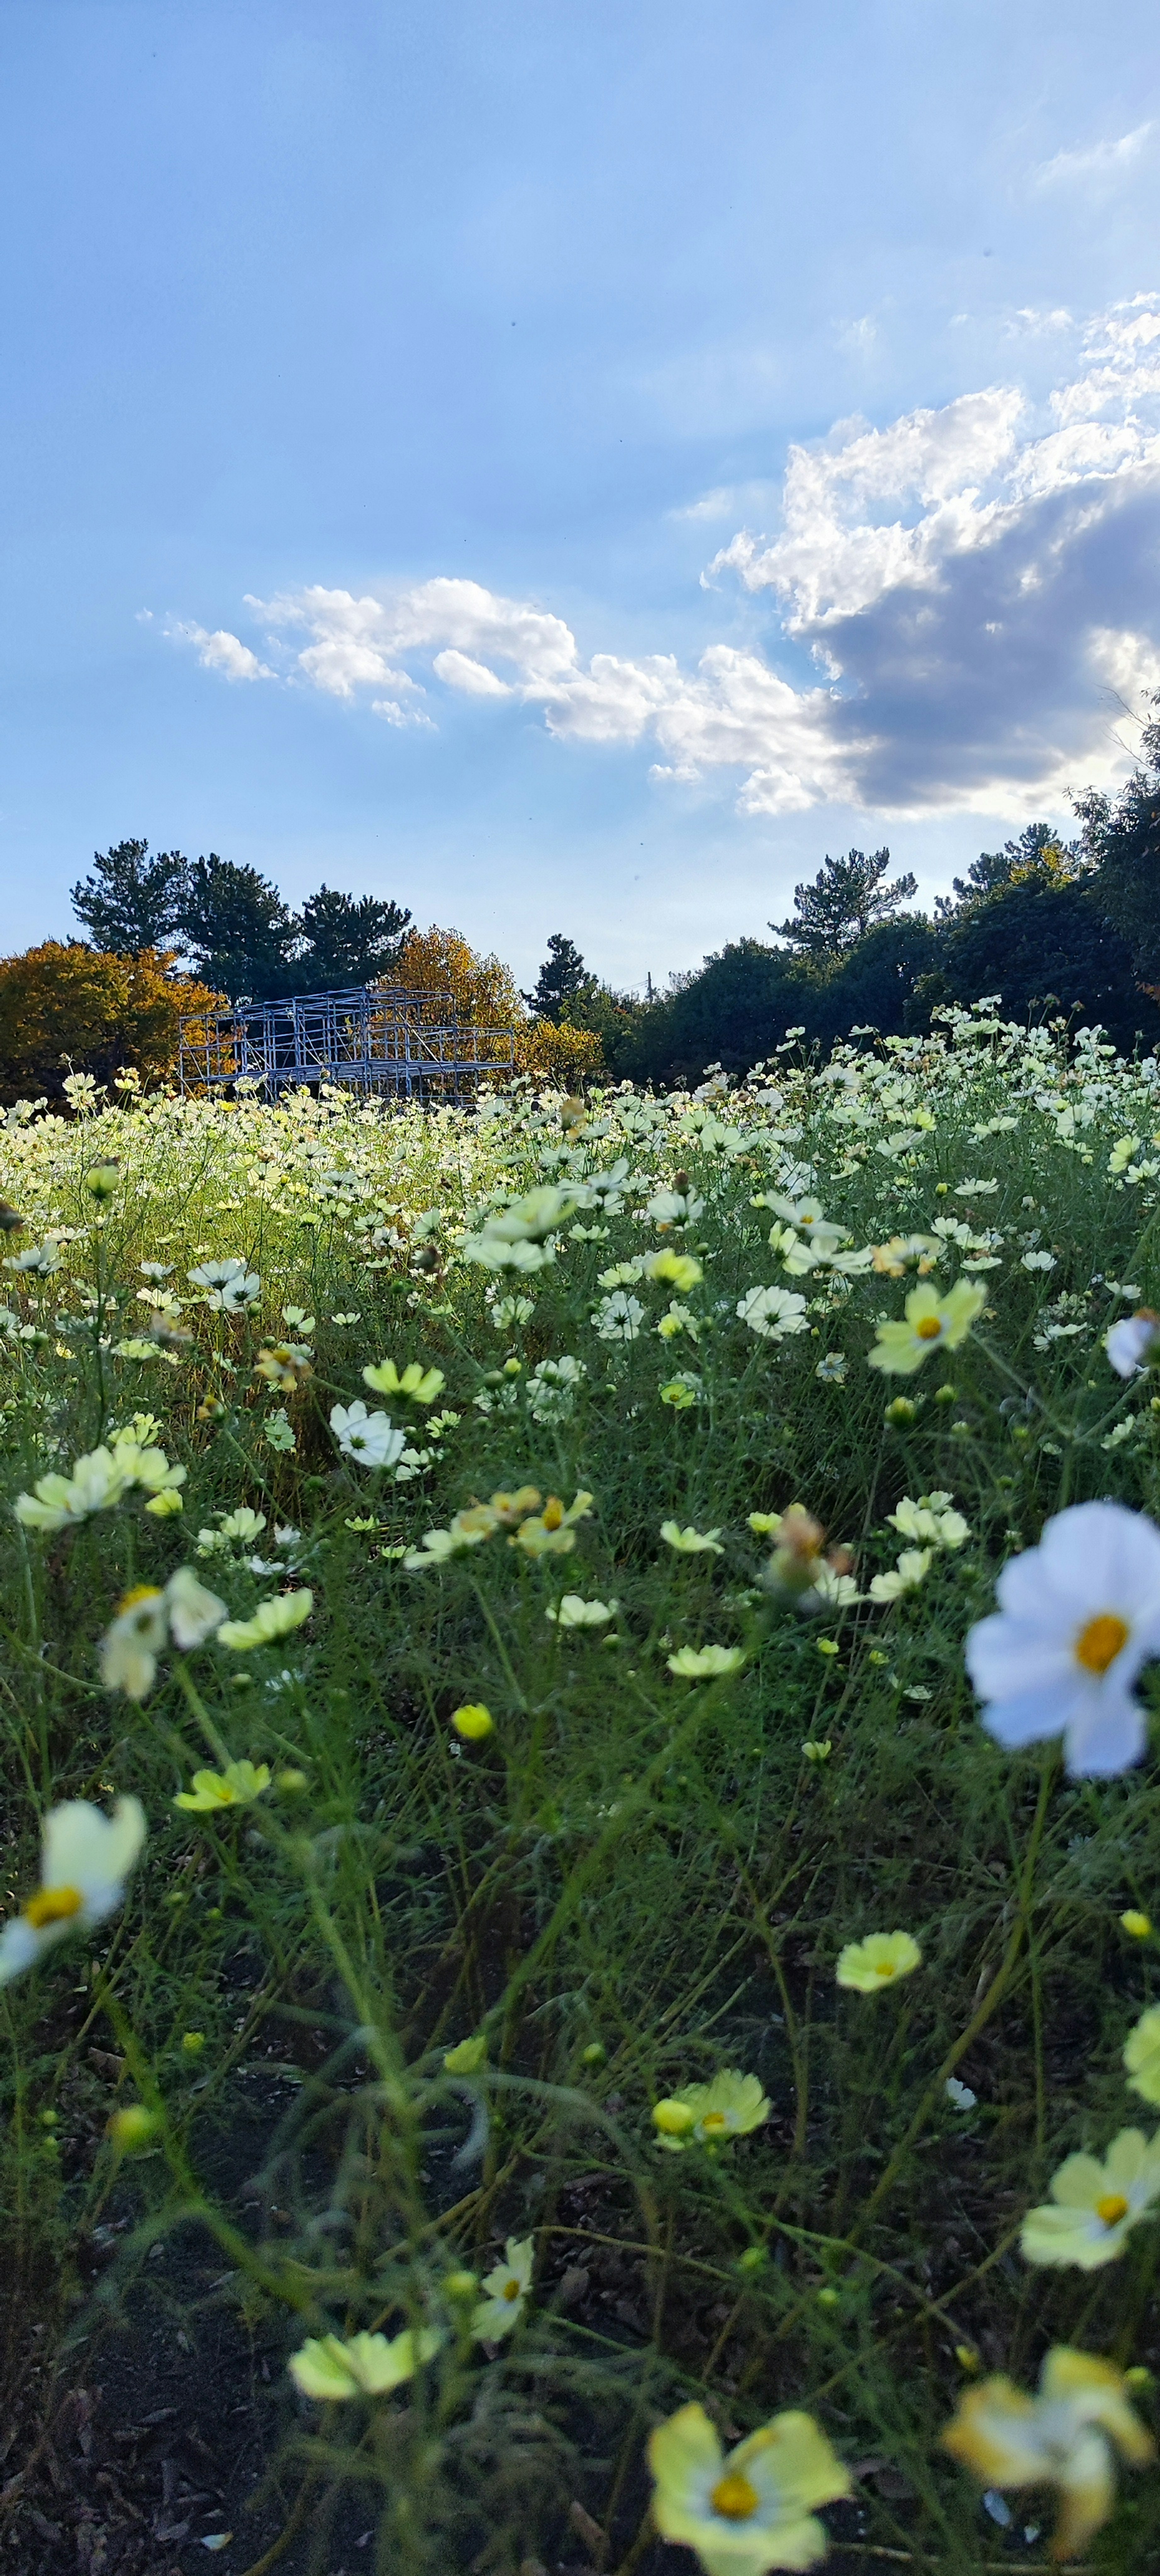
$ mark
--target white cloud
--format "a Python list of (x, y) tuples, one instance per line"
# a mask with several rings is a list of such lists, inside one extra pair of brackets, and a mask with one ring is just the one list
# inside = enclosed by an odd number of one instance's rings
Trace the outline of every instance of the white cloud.
[(1039, 165), (1032, 174), (1032, 183), (1038, 190), (1059, 186), (1104, 190), (1125, 175), (1138, 158), (1154, 129), (1153, 121), (1149, 120), (1119, 138), (1101, 140), (1088, 147), (1061, 150), (1048, 161)]
[[(250, 604), (288, 681), (373, 708), (388, 724), (427, 723), (423, 684), (488, 702), (540, 708), (551, 733), (574, 744), (652, 744), (657, 778), (678, 782), (721, 771), (739, 772), (741, 813), (787, 813), (834, 800), (877, 814), (970, 811), (1018, 818), (1062, 796), (1069, 782), (1112, 777), (1125, 765), (1110, 700), (1136, 707), (1160, 679), (1160, 608), (1153, 569), (1160, 546), (1160, 296), (1139, 296), (1073, 336), (1074, 359), (1045, 405), (1035, 409), (1019, 384), (995, 384), (877, 426), (860, 419), (838, 423), (823, 441), (791, 448), (780, 491), (779, 528), (768, 538), (741, 527), (702, 576), (710, 588), (731, 578), (770, 611), (772, 648), (714, 642), (690, 672), (671, 654), (582, 656), (569, 626), (550, 610), (455, 577), (361, 595), (315, 585)], [(267, 669), (236, 638), (181, 630), (227, 676), (263, 676)], [(706, 520), (723, 496), (713, 492), (690, 510)], [(818, 677), (800, 682), (803, 653)]]
[(230, 681), (269, 679), (276, 675), (235, 635), (224, 628), (211, 632), (191, 621), (169, 620), (164, 631), (171, 639), (192, 643), (202, 667), (219, 672)]
[(457, 688), (469, 695), (488, 697), (511, 695), (510, 687), (486, 665), (454, 648), (448, 648), (436, 654), (432, 666), (435, 675), (447, 685)]

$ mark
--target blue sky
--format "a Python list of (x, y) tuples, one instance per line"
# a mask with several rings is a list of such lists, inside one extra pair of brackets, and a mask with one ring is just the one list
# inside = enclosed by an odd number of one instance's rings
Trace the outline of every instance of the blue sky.
[(4, 950), (73, 928), (67, 892), (96, 847), (127, 836), (254, 862), (298, 900), (320, 881), (386, 894), (508, 956), (526, 981), (559, 927), (613, 980), (661, 979), (736, 934), (760, 935), (827, 850), (887, 843), (929, 896), (1033, 814), (1067, 821), (1067, 786), (1122, 775), (1144, 693), (1160, 684), (1160, 59), (1154, 6), (962, 0), (953, 11), (884, 0), (508, 0), (5, 0), (0, 16), (2, 651), (0, 798)]

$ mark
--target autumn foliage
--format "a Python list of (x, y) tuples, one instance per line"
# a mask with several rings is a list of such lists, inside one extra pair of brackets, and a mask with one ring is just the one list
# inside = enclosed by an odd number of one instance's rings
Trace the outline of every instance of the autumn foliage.
[(530, 1017), (511, 971), (497, 955), (477, 953), (457, 930), (433, 927), (409, 937), (390, 982), (411, 991), (451, 994), (459, 1019), (470, 1026), (514, 1032), (516, 1070), (540, 1074), (570, 1084), (605, 1069), (600, 1039), (587, 1031)]
[(179, 1014), (221, 1006), (221, 998), (202, 985), (169, 976), (166, 952), (146, 951), (134, 958), (105, 954), (78, 942), (49, 941), (0, 962), (0, 1102), (10, 1103), (22, 1096), (59, 1097), (68, 1069), (90, 1072), (102, 1083), (123, 1065), (136, 1069), (145, 1083), (166, 1080), (175, 1071)]

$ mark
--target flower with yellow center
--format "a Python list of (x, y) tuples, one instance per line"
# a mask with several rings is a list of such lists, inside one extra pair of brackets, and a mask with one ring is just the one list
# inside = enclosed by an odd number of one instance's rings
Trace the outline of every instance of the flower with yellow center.
[(111, 1817), (85, 1801), (70, 1801), (48, 1811), (42, 1827), (41, 1884), (0, 1933), (0, 1986), (36, 1962), (41, 1953), (73, 1929), (88, 1930), (105, 1920), (123, 1904), (126, 1882), (143, 1845), (146, 1832), (144, 1811), (136, 1797), (121, 1797)]
[(904, 1321), (879, 1322), (875, 1348), (869, 1355), (869, 1365), (884, 1374), (912, 1375), (937, 1348), (956, 1349), (963, 1342), (986, 1302), (986, 1290), (976, 1282), (960, 1279), (944, 1298), (930, 1282), (919, 1285), (905, 1298)]
[(485, 2275), (481, 2286), (485, 2295), (476, 2306), (472, 2319), (472, 2333), (479, 2341), (496, 2342), (511, 2331), (521, 2316), (531, 2288), (534, 2253), (534, 2239), (516, 2240), (510, 2236), (506, 2242), (504, 2258)]
[(1076, 2558), (1111, 2516), (1115, 2502), (1117, 2449), (1132, 2466), (1146, 2466), (1154, 2456), (1154, 2445), (1131, 2409), (1126, 2378), (1110, 2362), (1058, 2345), (1049, 2351), (1042, 2366), (1038, 2394), (1031, 2399), (1004, 2376), (991, 2377), (965, 2391), (954, 2419), (942, 2437), (944, 2447), (990, 2489), (1055, 2488), (1061, 2507), (1050, 2546), (1057, 2561)]
[(691, 2144), (721, 2145), (761, 2127), (768, 2118), (771, 2106), (757, 2077), (725, 2068), (707, 2084), (692, 2084), (654, 2106), (652, 2117), (659, 2134), (658, 2141), (668, 2152), (681, 2152)]
[(381, 2333), (362, 2332), (346, 2339), (333, 2335), (309, 2339), (291, 2356), (288, 2367), (300, 2392), (314, 2399), (335, 2402), (385, 2394), (412, 2378), (417, 2370), (437, 2353), (447, 2338), (442, 2330), (426, 2328), (418, 2330), (406, 2329), (389, 2339)]
[(1160, 1649), (1160, 1530), (1145, 1516), (1110, 1501), (1093, 1501), (1068, 1508), (1047, 1522), (1039, 1545), (1008, 1561), (998, 1580), (998, 1610), (968, 1631), (966, 1667), (984, 1705), (983, 1725), (1009, 1751), (1062, 1733), (1068, 1772), (1077, 1777), (1105, 1777), (1121, 1772), (1140, 1757), (1145, 1743), (1145, 1716), (1132, 1690), (1142, 1664)]
[(844, 1945), (837, 1962), (836, 1981), (842, 1987), (865, 1994), (877, 1993), (913, 1972), (922, 1962), (921, 1948), (908, 1932), (868, 1934), (862, 1941)]
[(647, 2450), (654, 2482), (653, 2517), (662, 2538), (691, 2547), (708, 2576), (764, 2576), (773, 2569), (805, 2570), (826, 2555), (827, 2535), (813, 2509), (850, 2494), (850, 2478), (817, 2423), (803, 2411), (782, 2412), (726, 2455), (714, 2427), (699, 2403), (686, 2404), (653, 2431)]
[(176, 1794), (173, 1803), (179, 1808), (193, 1812), (212, 1813), (221, 1809), (253, 1803), (270, 1786), (271, 1774), (269, 1766), (245, 1761), (228, 1763), (223, 1774), (205, 1768), (194, 1773), (192, 1791)]
[(190, 1568), (179, 1568), (163, 1589), (146, 1585), (136, 1587), (124, 1596), (98, 1650), (101, 1678), (107, 1690), (120, 1690), (136, 1702), (145, 1699), (154, 1682), (158, 1656), (170, 1639), (184, 1651), (205, 1641), (225, 1620), (225, 1604), (199, 1582)]
[(575, 1524), (590, 1513), (593, 1499), (591, 1493), (580, 1491), (566, 1509), (558, 1497), (549, 1494), (542, 1513), (525, 1518), (509, 1542), (533, 1556), (570, 1552), (575, 1546)]
[(1023, 2223), (1020, 2248), (1029, 2263), (1096, 2269), (1120, 2256), (1130, 2230), (1147, 2214), (1160, 2195), (1160, 2132), (1148, 2141), (1140, 2130), (1131, 2127), (1116, 2135), (1102, 2163), (1093, 2156), (1079, 2152), (1068, 2157), (1050, 2180), (1051, 2202), (1031, 2209)]
[(1123, 2061), (1130, 2087), (1151, 2104), (1160, 2106), (1160, 2007), (1152, 2007), (1143, 2014), (1130, 2033), (1123, 2049)]

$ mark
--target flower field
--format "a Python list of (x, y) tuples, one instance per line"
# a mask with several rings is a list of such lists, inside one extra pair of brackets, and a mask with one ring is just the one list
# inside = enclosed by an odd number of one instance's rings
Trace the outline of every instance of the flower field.
[[(740, 1090), (543, 1092), (529, 1079), (463, 1107), (389, 1108), (334, 1094), (220, 1104), (70, 1080), (67, 1118), (22, 1102), (0, 1132), (5, 1917), (0, 1935), (8, 2419), (0, 2502), (36, 2566), (299, 2568), (493, 2576), (762, 2576), (770, 2568), (1154, 2568), (1159, 2558), (1160, 2239), (1160, 1815), (1149, 1739), (1159, 1654), (1160, 1064), (998, 1021), (983, 1004), (928, 1038), (852, 1042), (820, 1065), (790, 1042)], [(135, 2349), (174, 2384), (250, 2355), (254, 2444), (243, 2479), (166, 2493), (170, 2521), (87, 2557), (44, 2481), (55, 2427)]]

